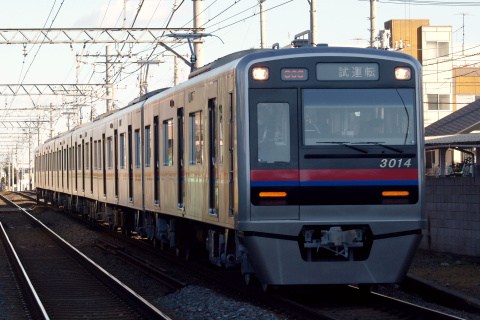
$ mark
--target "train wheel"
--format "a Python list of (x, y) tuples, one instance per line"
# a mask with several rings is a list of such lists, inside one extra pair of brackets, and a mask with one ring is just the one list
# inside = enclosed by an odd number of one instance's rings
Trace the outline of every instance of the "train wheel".
[(372, 284), (359, 284), (358, 286), (360, 291), (363, 293), (368, 293), (370, 292), (372, 288)]
[(251, 276), (251, 274), (249, 273), (245, 273), (244, 275), (244, 279), (247, 286), (250, 284)]
[(130, 237), (131, 235), (130, 229), (129, 231), (126, 227), (122, 227), (121, 230), (122, 234), (127, 237)]

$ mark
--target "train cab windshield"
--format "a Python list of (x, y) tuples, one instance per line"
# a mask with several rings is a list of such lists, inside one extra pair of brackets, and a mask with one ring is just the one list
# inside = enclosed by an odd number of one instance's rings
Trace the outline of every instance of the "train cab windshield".
[(258, 144), (258, 157), (260, 163), (286, 163), (290, 162), (290, 128), (289, 105), (288, 103), (259, 103), (257, 107)]
[(336, 144), (348, 146), (361, 145), (416, 145), (415, 140), (414, 89), (304, 89), (303, 91), (303, 120), (303, 145), (308, 146), (315, 146)]

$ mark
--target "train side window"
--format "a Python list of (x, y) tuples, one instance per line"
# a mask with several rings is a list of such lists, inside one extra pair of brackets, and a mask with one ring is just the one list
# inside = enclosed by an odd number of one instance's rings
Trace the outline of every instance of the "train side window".
[(108, 169), (112, 169), (112, 137), (108, 137), (107, 140), (107, 167)]
[(257, 108), (258, 148), (258, 163), (290, 162), (290, 126), (289, 103), (258, 103)]
[(120, 149), (120, 169), (125, 169), (125, 134), (123, 133), (121, 134), (120, 135), (119, 147)]
[(174, 126), (173, 119), (171, 119), (163, 121), (163, 165), (166, 166), (173, 166), (174, 157), (173, 150), (173, 142)]
[(189, 141), (190, 157), (189, 162), (191, 165), (202, 164), (203, 156), (203, 145), (202, 120), (202, 111), (197, 111), (199, 112), (190, 113), (189, 118), (189, 131), (190, 137)]
[(151, 159), (151, 146), (150, 144), (151, 140), (150, 135), (151, 129), (150, 131), (150, 126), (146, 126), (145, 129), (145, 167), (150, 167)]
[(85, 170), (89, 170), (90, 166), (90, 160), (89, 162), (90, 156), (90, 152), (89, 154), (90, 150), (88, 141), (85, 145)]
[(218, 140), (219, 144), (218, 149), (218, 160), (217, 160), (219, 165), (222, 165), (223, 161), (223, 153), (224, 141), (223, 143), (224, 135), (224, 120), (223, 107), (221, 103), (218, 107), (217, 117), (218, 121)]
[(93, 158), (93, 162), (94, 170), (97, 170), (97, 160), (98, 162), (97, 157), (97, 141), (94, 141), (93, 154), (94, 152)]
[(101, 140), (98, 140), (98, 145), (97, 143), (98, 151), (98, 170), (101, 170), (102, 168), (102, 154), (101, 150), (102, 148), (102, 144)]
[(134, 133), (135, 151), (135, 168), (140, 168), (140, 161), (141, 163), (140, 154), (140, 130), (138, 129), (136, 129)]
[(78, 171), (82, 170), (82, 145), (79, 144), (77, 148), (77, 167)]

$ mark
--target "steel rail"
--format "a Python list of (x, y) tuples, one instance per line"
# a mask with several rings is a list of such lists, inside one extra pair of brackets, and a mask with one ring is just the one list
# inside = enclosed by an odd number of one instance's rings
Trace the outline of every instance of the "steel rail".
[(0, 194), (0, 198), (20, 209), (31, 220), (36, 224), (45, 230), (52, 239), (81, 264), (101, 281), (105, 282), (112, 287), (125, 299), (134, 305), (137, 311), (149, 319), (157, 319), (170, 320), (172, 319), (162, 312), (122, 282), (116, 278), (96, 263), (66, 241), (27, 211)]
[[(418, 305), (405, 301), (373, 292), (368, 293), (369, 298), (378, 303), (383, 305), (387, 305), (398, 310), (406, 313), (411, 316), (413, 315), (422, 319), (443, 320), (462, 320), (462, 318), (439, 311)], [(354, 286), (349, 286), (354, 289), (360, 289)]]
[(11, 263), (17, 271), (21, 271), (16, 275), (19, 277), (18, 281), (24, 284), (23, 288), (27, 291), (22, 294), (28, 295), (32, 304), (32, 311), (40, 317), (45, 320), (49, 320), (50, 319), (44, 307), (42, 302), (37, 293), (16, 252), (4, 228), (2, 223), (0, 221), (0, 237), (8, 254)]

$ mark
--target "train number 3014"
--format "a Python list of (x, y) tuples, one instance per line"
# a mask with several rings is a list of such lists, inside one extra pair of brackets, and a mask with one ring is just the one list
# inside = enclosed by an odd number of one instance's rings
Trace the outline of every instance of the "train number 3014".
[(406, 159), (382, 159), (380, 165), (381, 168), (395, 168), (410, 167), (411, 165), (411, 159), (404, 161)]

